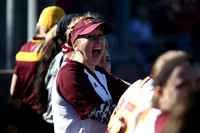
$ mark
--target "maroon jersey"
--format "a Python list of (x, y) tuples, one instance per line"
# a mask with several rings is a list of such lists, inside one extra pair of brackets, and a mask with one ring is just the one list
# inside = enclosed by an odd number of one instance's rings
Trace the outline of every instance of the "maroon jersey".
[(32, 91), (33, 89), (33, 80), (35, 76), (36, 72), (36, 68), (41, 56), (41, 54), (32, 52), (34, 51), (34, 45), (44, 39), (45, 38), (39, 38), (35, 36), (36, 37), (33, 37), (31, 41), (28, 42), (21, 47), (21, 49), (16, 55), (15, 65), (14, 72), (18, 77), (18, 79), (15, 91), (20, 97), (23, 103), (29, 106), (34, 109), (36, 109), (36, 106), (34, 106), (33, 95)]
[[(106, 101), (103, 97), (100, 93), (104, 93), (106, 95), (110, 95), (112, 98), (107, 100), (112, 100), (113, 103), (117, 103), (120, 97), (123, 93), (128, 87), (129, 86), (120, 80), (120, 79), (116, 78), (112, 75), (108, 74), (105, 70), (97, 66), (96, 66), (95, 70), (95, 74), (90, 71), (91, 70), (81, 63), (67, 59), (65, 61), (66, 63), (60, 70), (57, 76), (57, 81), (56, 79), (58, 93), (75, 109), (81, 119), (83, 119), (87, 118), (87, 114), (95, 108), (99, 106)], [(95, 90), (95, 87), (98, 88), (98, 86), (101, 86), (102, 90), (98, 93), (99, 90)]]

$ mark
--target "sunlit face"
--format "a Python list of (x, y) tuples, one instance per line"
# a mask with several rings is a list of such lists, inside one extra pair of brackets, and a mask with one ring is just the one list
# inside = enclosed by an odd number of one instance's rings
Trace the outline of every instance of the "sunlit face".
[[(102, 29), (100, 28), (96, 28), (95, 30), (90, 33), (86, 35), (82, 35), (78, 37), (79, 39), (79, 43), (75, 49), (75, 50), (76, 59), (80, 62), (84, 64), (92, 70), (94, 70), (95, 66), (98, 65), (104, 51), (105, 47), (105, 40)], [(76, 50), (77, 48), (78, 50), (77, 52)]]
[(110, 73), (111, 69), (111, 63), (109, 54), (107, 49), (105, 49), (100, 61), (98, 65), (99, 66), (103, 68), (109, 73)]
[(172, 72), (166, 84), (161, 90), (163, 90), (161, 94), (159, 104), (160, 102), (160, 107), (163, 111), (164, 110), (170, 111), (172, 108), (178, 101), (181, 98), (192, 91), (195, 91), (195, 86), (199, 85), (200, 74), (198, 69), (196, 67), (186, 66), (177, 66)]

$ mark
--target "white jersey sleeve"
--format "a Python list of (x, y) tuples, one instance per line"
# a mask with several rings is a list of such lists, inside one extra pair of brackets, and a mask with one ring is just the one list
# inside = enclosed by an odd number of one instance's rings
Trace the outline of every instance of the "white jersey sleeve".
[(149, 76), (142, 80), (138, 80), (131, 85), (124, 93), (121, 97), (119, 101), (117, 106), (113, 112), (110, 118), (110, 120), (108, 124), (107, 133), (121, 132), (124, 133), (131, 133), (134, 131), (136, 119), (139, 113), (143, 111), (151, 105), (151, 101), (153, 94), (154, 91), (152, 81), (153, 81), (151, 77)]

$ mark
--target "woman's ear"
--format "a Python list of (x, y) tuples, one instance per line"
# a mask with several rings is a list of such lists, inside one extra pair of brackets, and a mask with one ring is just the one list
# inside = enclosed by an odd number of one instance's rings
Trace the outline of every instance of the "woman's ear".
[(74, 47), (74, 50), (77, 51), (78, 51), (78, 47)]
[(160, 97), (162, 96), (162, 87), (160, 86), (156, 86), (155, 88), (155, 92), (159, 98)]
[(74, 52), (75, 51), (79, 50), (78, 49), (77, 45), (73, 45)]

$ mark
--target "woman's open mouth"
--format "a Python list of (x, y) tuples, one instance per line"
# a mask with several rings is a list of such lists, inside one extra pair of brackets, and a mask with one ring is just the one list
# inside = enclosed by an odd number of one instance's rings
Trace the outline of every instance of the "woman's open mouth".
[(97, 47), (92, 50), (92, 55), (96, 58), (98, 58), (100, 56), (101, 48), (102, 47)]

